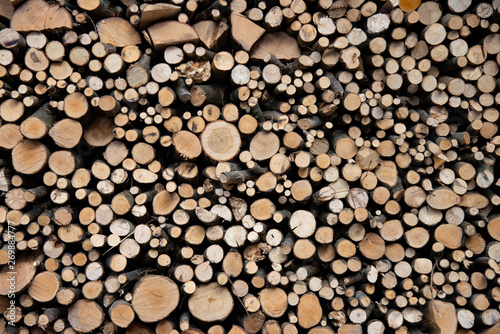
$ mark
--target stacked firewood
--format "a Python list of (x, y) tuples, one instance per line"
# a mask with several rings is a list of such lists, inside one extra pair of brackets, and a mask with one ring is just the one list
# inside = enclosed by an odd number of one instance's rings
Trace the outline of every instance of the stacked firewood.
[(500, 1), (444, 0), (317, 0), (248, 1), (244, 0), (170, 0), (166, 2), (126, 0), (0, 0), (0, 311), (0, 333), (238, 333), (329, 334), (435, 333), (500, 334), (500, 170), (496, 159), (500, 157), (499, 111), (500, 97)]

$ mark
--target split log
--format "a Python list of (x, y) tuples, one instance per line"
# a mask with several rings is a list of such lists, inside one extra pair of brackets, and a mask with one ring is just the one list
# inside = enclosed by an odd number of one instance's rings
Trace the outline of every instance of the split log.
[(231, 23), (231, 34), (235, 41), (242, 46), (245, 51), (249, 51), (258, 39), (265, 33), (265, 29), (262, 28), (244, 16), (240, 14), (236, 13), (232, 13), (230, 17)]
[(274, 55), (277, 59), (289, 61), (298, 58), (300, 55), (300, 51), (296, 40), (292, 38), (286, 34), (281, 32), (271, 33), (266, 34), (259, 39), (255, 44), (250, 53), (250, 57), (253, 59), (263, 60), (266, 55), (270, 54)]
[[(61, 31), (73, 28), (73, 22), (69, 12), (64, 8), (56, 4), (51, 5), (42, 0), (30, 0), (17, 9), (12, 16), (11, 21), (11, 28), (17, 31)], [(47, 16), (51, 18), (50, 20), (46, 20)]]
[(184, 23), (173, 21), (166, 21), (164, 22), (156, 23), (145, 30), (144, 34), (146, 39), (152, 44), (152, 46), (158, 49), (163, 49), (168, 46), (192, 42), (197, 42), (199, 39), (198, 35), (192, 27)]
[(107, 18), (100, 21), (96, 24), (99, 35), (100, 41), (104, 43), (113, 45), (117, 47), (124, 47), (130, 45), (136, 45), (141, 43), (141, 39), (138, 33), (129, 22), (121, 18)]
[[(40, 264), (41, 254), (34, 252), (22, 254), (22, 256), (16, 259), (16, 271), (14, 275), (16, 280), (15, 286), (13, 290), (13, 294), (24, 290), (31, 282), (36, 274), (37, 268)], [(4, 266), (0, 272), (0, 277), (4, 278), (0, 286), (0, 294), (3, 296), (7, 295), (11, 292), (10, 281), (6, 280), (12, 275), (8, 266)]]
[(430, 332), (435, 333), (455, 333), (457, 329), (457, 316), (454, 304), (443, 302), (438, 300), (436, 301), (432, 301), (427, 303), (427, 315), (430, 327), (429, 328)]
[(11, 20), (12, 17), (14, 13), (14, 8), (13, 4), (9, 1), (2, 1), (0, 5), (2, 14), (1, 15), (3, 19)]
[(154, 23), (164, 20), (172, 19), (181, 12), (181, 7), (171, 4), (161, 3), (156, 4), (143, 4), (140, 8), (141, 12), (140, 19), (140, 28), (145, 29)]

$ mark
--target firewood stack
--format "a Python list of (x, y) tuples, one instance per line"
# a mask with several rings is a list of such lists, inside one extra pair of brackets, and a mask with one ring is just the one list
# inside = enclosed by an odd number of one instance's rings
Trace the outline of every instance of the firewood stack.
[(7, 333), (197, 333), (370, 334), (395, 333), (500, 334), (500, 231), (499, 124), (500, 2), (463, 0), (317, 0), (248, 1), (244, 0), (171, 0), (167, 2), (124, 0), (0, 0), (0, 230), (3, 236), (0, 242), (0, 331)]

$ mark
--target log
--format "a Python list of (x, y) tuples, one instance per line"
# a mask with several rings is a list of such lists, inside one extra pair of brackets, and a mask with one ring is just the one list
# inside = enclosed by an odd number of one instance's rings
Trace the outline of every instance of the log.
[[(149, 275), (140, 279), (136, 284), (132, 298), (131, 304), (136, 314), (141, 321), (146, 322), (155, 322), (165, 318), (176, 308), (179, 302), (180, 294), (177, 285), (170, 279), (166, 277), (157, 275)], [(155, 295), (157, 297), (152, 301), (149, 294), (153, 291), (157, 291)]]
[(140, 36), (133, 26), (127, 21), (121, 18), (114, 17), (112, 18), (107, 18), (100, 21), (96, 24), (99, 35), (100, 41), (103, 43), (110, 44), (117, 47), (124, 47), (130, 45), (136, 45), (141, 43), (141, 39)]
[(29, 287), (28, 292), (31, 297), (35, 300), (42, 302), (48, 302), (54, 299), (58, 290), (60, 287), (60, 278), (57, 274), (50, 272), (45, 271), (38, 274), (34, 277)]
[(302, 296), (297, 307), (297, 312), (298, 322), (301, 327), (307, 329), (312, 327), (316, 325), (321, 321), (322, 315), (322, 309), (317, 296), (313, 293), (309, 293)]
[(472, 2), (469, 0), (448, 0), (448, 5), (449, 7), (453, 12), (460, 13), (464, 11), (470, 6)]
[(140, 6), (141, 13), (140, 18), (140, 29), (144, 30), (145, 29), (156, 22), (171, 19), (180, 13), (182, 8), (176, 5), (164, 3), (160, 3), (156, 4), (144, 4)]
[(13, 149), (23, 138), (23, 137), (20, 131), (20, 127), (18, 125), (14, 124), (6, 124), (1, 127), (0, 128), (0, 136), (2, 139), (2, 148), (7, 149)]
[(266, 55), (270, 54), (274, 55), (277, 59), (282, 60), (288, 61), (296, 59), (300, 56), (300, 52), (297, 41), (286, 34), (282, 32), (277, 32), (275, 33), (270, 33), (266, 34), (259, 39), (255, 44), (250, 53), (250, 57), (253, 59), (258, 59), (263, 60)]
[(431, 333), (455, 333), (457, 329), (457, 316), (455, 308), (453, 304), (440, 301), (436, 300), (427, 303), (427, 315), (429, 323), (429, 329)]
[(226, 319), (232, 311), (234, 304), (231, 294), (226, 288), (214, 282), (207, 284), (198, 287), (193, 295), (188, 299), (188, 306), (192, 315), (199, 320), (205, 322), (209, 322), (222, 321)]
[(316, 229), (316, 221), (314, 216), (308, 211), (302, 210), (298, 210), (291, 215), (289, 222), (289, 227), (297, 237), (301, 238), (305, 238), (309, 237), (313, 235)]
[(200, 137), (202, 147), (205, 154), (210, 158), (217, 161), (226, 161), (230, 160), (238, 153), (241, 143), (241, 138), (237, 129), (235, 126), (224, 121), (215, 121), (206, 126)]
[(280, 145), (279, 137), (275, 134), (271, 132), (259, 132), (251, 140), (249, 149), (252, 156), (255, 160), (260, 161), (269, 159), (277, 153), (279, 149)]
[(0, 5), (1, 7), (1, 15), (4, 21), (6, 18), (7, 20), (11, 20), (15, 10), (13, 4), (9, 1), (2, 1)]
[(363, 240), (359, 243), (360, 251), (367, 259), (376, 260), (381, 258), (386, 252), (386, 248), (385, 241), (378, 235), (374, 233), (369, 233), (364, 236)]
[(101, 326), (104, 320), (105, 315), (101, 308), (95, 301), (80, 299), (74, 304), (70, 308), (68, 312), (68, 320), (71, 325), (75, 330), (85, 333), (89, 333)]
[(190, 100), (193, 105), (197, 107), (206, 104), (210, 104), (221, 105), (224, 98), (224, 90), (221, 86), (197, 85), (191, 88), (190, 92), (191, 96)]
[[(37, 271), (37, 267), (40, 263), (40, 259), (42, 258), (41, 254), (34, 252), (24, 253), (20, 257), (16, 259), (16, 273), (15, 271), (16, 284), (12, 292), (15, 293), (22, 291), (30, 284), (34, 277)], [(4, 278), (1, 280), (0, 291), (0, 295), (4, 296), (9, 294), (11, 290), (9, 282), (6, 278), (10, 278), (11, 273), (9, 267), (4, 266), (0, 272), (0, 277)]]
[(266, 288), (261, 291), (259, 298), (262, 308), (263, 312), (270, 317), (277, 318), (281, 317), (286, 311), (287, 307), (287, 298), (286, 294), (282, 289), (278, 288)]
[(217, 50), (221, 48), (221, 46), (226, 45), (227, 43), (229, 33), (229, 26), (225, 20), (218, 22), (210, 20), (203, 20), (193, 24), (193, 27), (196, 31), (200, 39), (205, 45), (209, 50)]
[(160, 215), (166, 215), (172, 212), (176, 207), (180, 200), (179, 194), (175, 193), (171, 193), (166, 190), (157, 193), (153, 199), (152, 206), (153, 204), (153, 213)]
[(92, 146), (96, 147), (100, 147), (108, 145), (113, 139), (112, 126), (113, 122), (110, 118), (106, 117), (99, 117), (87, 127), (84, 131), (84, 139)]
[(202, 152), (202, 146), (197, 136), (190, 132), (182, 130), (174, 134), (173, 138), (173, 144), (176, 150), (180, 156), (184, 158), (189, 160), (196, 159)]
[(146, 29), (144, 32), (144, 36), (154, 48), (163, 49), (171, 45), (176, 45), (186, 43), (195, 43), (200, 39), (194, 28), (184, 23), (173, 21), (166, 21), (154, 24)]
[(450, 208), (460, 202), (460, 197), (454, 192), (451, 189), (444, 187), (436, 189), (431, 193), (427, 197), (427, 202), (431, 207), (435, 209), (442, 210)]
[[(19, 7), (12, 16), (11, 21), (11, 28), (17, 31), (62, 31), (73, 28), (73, 22), (69, 12), (64, 8), (56, 4), (49, 4), (42, 0), (30, 0)], [(47, 16), (51, 18), (51, 20), (46, 20)]]
[(69, 119), (64, 119), (55, 123), (50, 129), (48, 133), (54, 142), (59, 146), (63, 148), (73, 148), (78, 145), (83, 134), (83, 129), (80, 123), (76, 121)]
[(231, 34), (235, 41), (246, 51), (250, 51), (257, 40), (265, 33), (265, 29), (262, 28), (244, 16), (240, 14), (236, 13), (232, 13), (230, 17), (231, 25)]
[(14, 169), (20, 173), (27, 174), (34, 174), (40, 172), (46, 164), (48, 160), (49, 152), (47, 148), (41, 143), (37, 141), (27, 140), (22, 140), (13, 148), (12, 153), (12, 162)]

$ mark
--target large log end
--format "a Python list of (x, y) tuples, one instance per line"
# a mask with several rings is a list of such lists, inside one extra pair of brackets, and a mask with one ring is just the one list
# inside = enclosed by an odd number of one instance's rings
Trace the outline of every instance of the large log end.
[(64, 8), (56, 4), (49, 4), (42, 0), (30, 0), (17, 9), (14, 13), (11, 19), (11, 28), (17, 31), (54, 31), (72, 29), (73, 25), (72, 19), (70, 13)]

